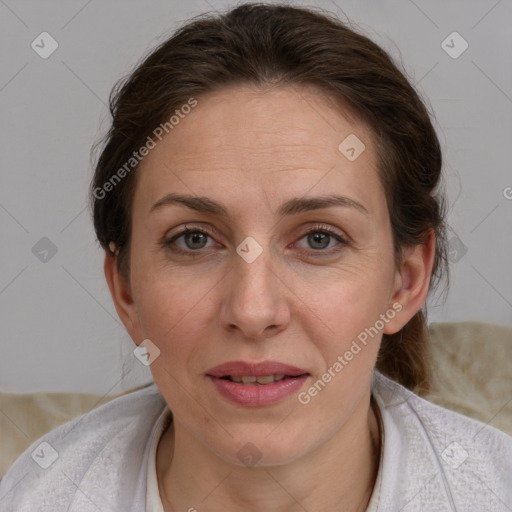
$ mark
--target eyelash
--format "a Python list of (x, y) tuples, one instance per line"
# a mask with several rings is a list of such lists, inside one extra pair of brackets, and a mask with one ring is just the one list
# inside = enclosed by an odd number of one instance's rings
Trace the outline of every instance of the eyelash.
[[(202, 256), (202, 249), (194, 250), (184, 250), (178, 247), (171, 247), (177, 239), (189, 233), (202, 233), (213, 238), (214, 234), (209, 230), (203, 227), (193, 227), (187, 227), (174, 235), (169, 239), (164, 239), (160, 242), (160, 246), (165, 249), (170, 250), (175, 253), (181, 254), (192, 257)], [(340, 251), (350, 243), (347, 240), (326, 225), (318, 224), (307, 230), (299, 239), (299, 240), (307, 236), (312, 233), (323, 233), (329, 235), (339, 242), (340, 247), (330, 250), (325, 250), (321, 249), (308, 251), (314, 257), (331, 256)]]

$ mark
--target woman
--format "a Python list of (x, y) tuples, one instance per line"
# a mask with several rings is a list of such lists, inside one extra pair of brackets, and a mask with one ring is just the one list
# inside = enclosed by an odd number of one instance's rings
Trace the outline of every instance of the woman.
[[(28, 449), (13, 466), (0, 485), (1, 510), (202, 511), (238, 510), (251, 511), (504, 511), (512, 508), (512, 439), (498, 430), (422, 400), (412, 392), (429, 386), (430, 367), (424, 305), (429, 290), (443, 275), (445, 264), (443, 201), (440, 193), (441, 151), (427, 111), (416, 92), (382, 49), (333, 18), (302, 8), (245, 4), (220, 17), (205, 17), (192, 21), (152, 52), (111, 96), (112, 125), (96, 167), (91, 192), (95, 231), (106, 253), (104, 270), (117, 312), (136, 345), (135, 354), (150, 367), (156, 384), (130, 393), (52, 431)], [(44, 468), (35, 463), (50, 452), (58, 457)]]

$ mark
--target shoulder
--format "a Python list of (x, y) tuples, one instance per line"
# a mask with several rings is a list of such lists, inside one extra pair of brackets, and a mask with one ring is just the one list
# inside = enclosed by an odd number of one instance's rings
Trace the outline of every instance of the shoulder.
[[(428, 504), (437, 506), (436, 510), (453, 510), (476, 511), (486, 510), (505, 511), (512, 503), (512, 437), (490, 426), (429, 402), (396, 383), (376, 372), (373, 387), (373, 394), (377, 401), (384, 425), (384, 453), (387, 488), (390, 499), (397, 499), (404, 504), (413, 500), (424, 506)], [(398, 481), (391, 473), (398, 470), (402, 476)]]
[(35, 442), (16, 460), (0, 483), (0, 509), (33, 512), (57, 512), (61, 510), (110, 510), (115, 509), (130, 510), (132, 497), (137, 494), (139, 485), (145, 484), (142, 463), (150, 435), (158, 417), (167, 405), (154, 384), (115, 399), (51, 431)]

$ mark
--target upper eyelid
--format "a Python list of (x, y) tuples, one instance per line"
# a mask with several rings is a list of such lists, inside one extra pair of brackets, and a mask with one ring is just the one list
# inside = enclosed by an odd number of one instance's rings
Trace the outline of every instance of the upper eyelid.
[[(176, 232), (169, 236), (181, 235), (184, 232), (193, 230), (204, 231), (208, 234), (212, 233), (214, 234), (219, 233), (218, 229), (217, 229), (209, 224), (203, 224), (199, 223), (197, 224), (188, 222), (190, 223), (184, 223), (184, 225), (177, 229)], [(334, 231), (341, 231), (340, 236), (346, 236), (348, 239), (348, 236), (344, 230), (340, 228), (336, 227), (324, 222), (318, 221), (310, 221), (304, 229), (308, 231), (312, 229), (318, 229), (319, 231), (323, 229)], [(296, 231), (302, 228), (297, 228), (293, 230)], [(165, 234), (168, 235), (169, 231)]]
[(182, 236), (188, 232), (192, 231), (196, 231), (203, 232), (210, 236), (216, 236), (217, 230), (210, 226), (196, 225), (190, 223), (186, 223), (186, 224), (178, 229), (174, 233), (170, 235), (166, 233), (163, 238), (169, 240), (177, 237)]

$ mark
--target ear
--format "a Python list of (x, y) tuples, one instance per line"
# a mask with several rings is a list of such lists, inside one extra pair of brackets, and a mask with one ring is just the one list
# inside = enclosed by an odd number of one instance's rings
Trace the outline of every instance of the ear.
[(396, 271), (394, 292), (392, 299), (393, 309), (399, 313), (388, 322), (383, 330), (384, 334), (393, 334), (397, 332), (421, 309), (425, 302), (428, 294), (431, 274), (435, 257), (435, 234), (430, 228), (428, 236), (423, 244), (403, 248), (402, 266)]
[[(138, 345), (143, 338), (137, 308), (132, 296), (131, 288), (128, 282), (119, 272), (117, 266), (117, 251), (114, 256), (106, 251), (104, 263), (104, 272), (117, 313), (134, 342)], [(109, 246), (114, 249), (113, 243)]]

